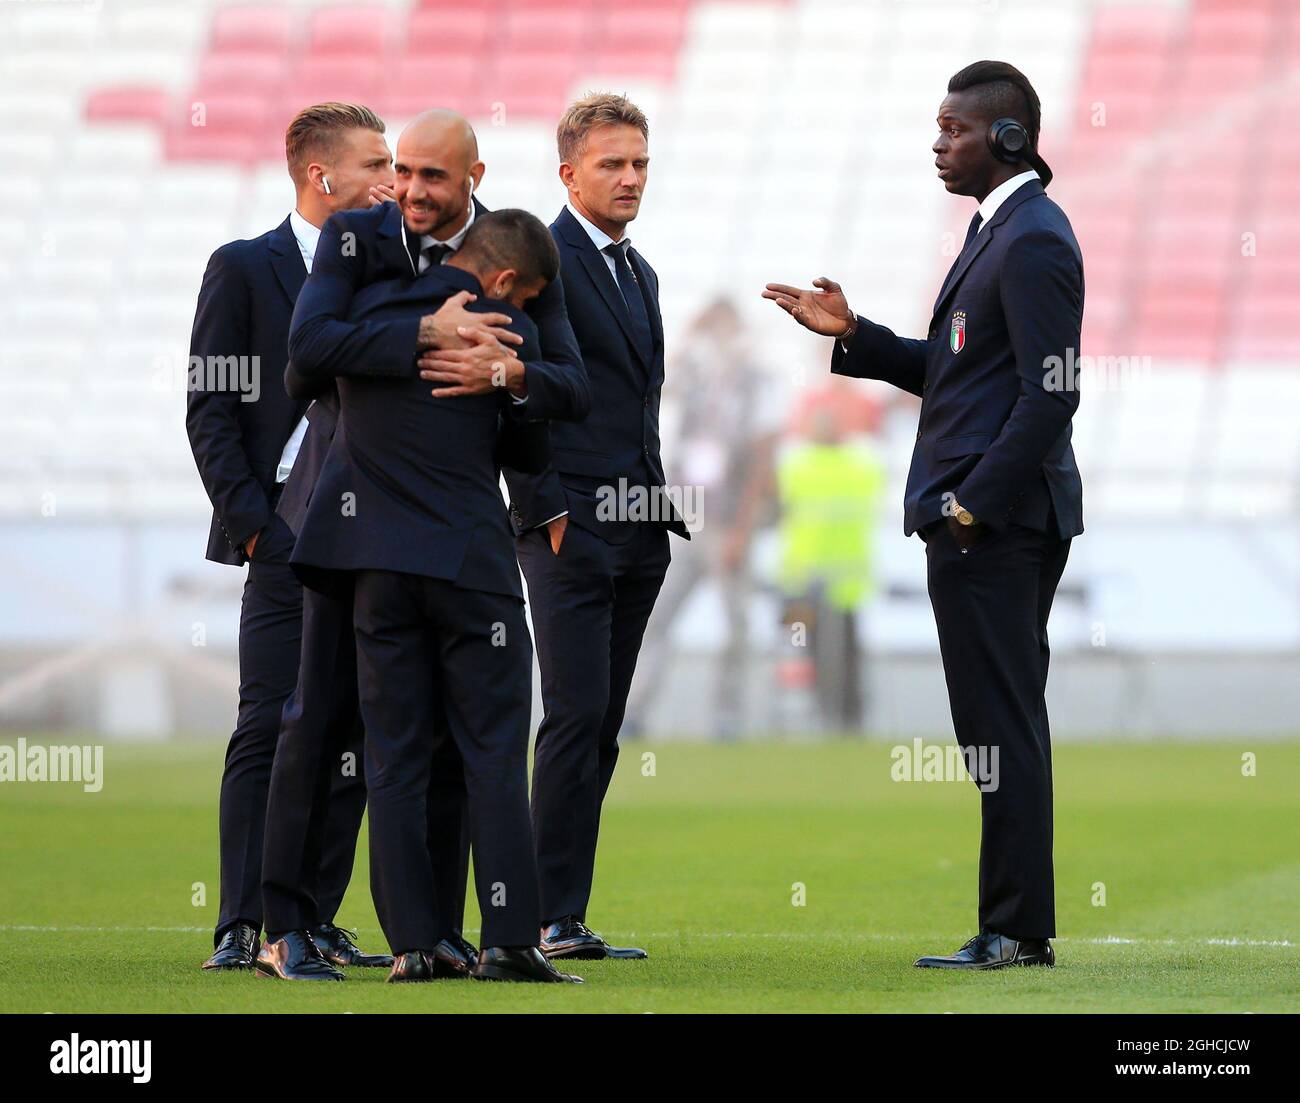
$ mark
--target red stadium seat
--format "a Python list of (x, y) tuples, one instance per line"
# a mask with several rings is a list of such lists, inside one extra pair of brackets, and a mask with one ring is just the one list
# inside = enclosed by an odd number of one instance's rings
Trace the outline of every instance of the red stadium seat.
[(1122, 289), (1111, 290), (1095, 289), (1090, 272), (1088, 273), (1089, 284), (1086, 295), (1082, 343), (1084, 352), (1091, 354), (1118, 351), (1110, 347), (1113, 336), (1117, 334), (1128, 306), (1128, 301)]
[(1197, 13), (1207, 13), (1222, 12), (1227, 13), (1250, 12), (1268, 12), (1276, 7), (1275, 0), (1194, 0)]
[(1279, 131), (1271, 136), (1271, 140), (1265, 139), (1261, 158), (1268, 180), (1290, 178), (1291, 194), (1294, 200), (1294, 177), (1300, 174), (1300, 143), (1296, 142), (1292, 136), (1284, 131)]
[(1225, 300), (1222, 285), (1212, 279), (1180, 279), (1170, 283), (1147, 283), (1138, 299), (1129, 340), (1144, 355), (1210, 360), (1215, 357), (1218, 341), (1224, 329)]
[(690, 8), (694, 0), (613, 0), (609, 4), (600, 6), (606, 15), (638, 15), (648, 13), (667, 19), (683, 18)]
[(174, 113), (164, 133), (164, 152), (168, 159), (230, 161), (248, 164), (258, 159), (260, 152), (259, 141), (267, 121), (266, 105), (260, 97), (231, 95), (212, 98), (202, 102), (199, 108), (192, 108), (188, 102)]
[(201, 62), (195, 89), (195, 99), (208, 95), (236, 95), (240, 94), (270, 96), (280, 91), (284, 83), (287, 69), (284, 54), (240, 52), (209, 53)]
[(385, 53), (394, 34), (394, 17), (391, 9), (384, 7), (342, 7), (338, 8), (322, 8), (314, 13), (309, 23), (309, 49), (313, 54), (379, 58)]
[(1119, 90), (1114, 86), (1095, 87), (1091, 90), (1085, 88), (1080, 94), (1073, 124), (1075, 128), (1075, 140), (1080, 143), (1109, 142), (1116, 135), (1129, 136), (1152, 129), (1162, 108), (1161, 98), (1157, 92), (1144, 90)]
[(1223, 282), (1227, 281), (1234, 266), (1239, 266), (1241, 258), (1239, 237), (1218, 235), (1203, 239), (1178, 237), (1148, 240), (1141, 254), (1143, 277), (1154, 282), (1170, 282), (1182, 279)]
[(590, 54), (590, 61), (582, 66), (584, 72), (589, 71), (598, 75), (605, 74), (649, 78), (666, 82), (672, 78), (677, 69), (678, 53), (677, 49), (635, 49), (601, 48)]
[(632, 52), (640, 48), (659, 53), (678, 50), (685, 34), (685, 12), (673, 10), (662, 12), (640, 8), (626, 9), (612, 8), (605, 11), (596, 27), (595, 40), (601, 50)]
[(167, 116), (170, 101), (166, 91), (161, 88), (145, 86), (121, 86), (100, 89), (87, 96), (85, 115), (86, 119), (101, 122), (149, 122), (161, 124)]
[[(422, 13), (436, 13), (440, 15), (465, 13), (467, 6), (464, 0), (419, 0), (413, 7), (414, 11)], [(474, 12), (484, 14), (491, 22), (497, 18), (501, 9), (510, 6), (511, 0), (480, 0), (471, 7)]]
[(403, 48), (404, 52), (415, 54), (447, 53), (455, 55), (476, 54), (487, 50), (494, 22), (489, 13), (476, 8), (461, 10), (440, 11), (418, 10), (413, 12), (407, 26)]
[(340, 101), (366, 104), (373, 102), (381, 90), (385, 69), (382, 62), (372, 57), (341, 55), (304, 57), (295, 68), (289, 81), (282, 102), (297, 104), (296, 110), (314, 103), (329, 101)]
[(260, 97), (252, 95), (231, 94), (219, 96), (214, 96), (192, 107), (191, 103), (183, 103), (175, 110), (169, 123), (169, 129), (193, 130), (208, 134), (243, 133), (259, 129), (265, 119), (266, 105)]
[(1081, 89), (1095, 89), (1098, 94), (1104, 95), (1119, 92), (1127, 94), (1145, 93), (1156, 94), (1165, 84), (1169, 58), (1164, 50), (1150, 52), (1113, 54), (1094, 53), (1088, 57), (1081, 82)]
[(550, 0), (503, 0), (501, 7), (509, 12), (538, 12), (553, 13), (559, 11), (577, 14), (585, 18), (590, 17), (592, 10), (602, 6), (601, 0)]
[(1229, 53), (1239, 55), (1261, 55), (1267, 52), (1274, 27), (1271, 10), (1258, 7), (1252, 9), (1247, 2), (1217, 9), (1198, 7), (1190, 15), (1185, 51), (1192, 56), (1202, 52)]
[(1086, 294), (1086, 313), (1091, 314), (1096, 301), (1104, 301), (1110, 298), (1123, 298), (1131, 284), (1133, 276), (1132, 266), (1123, 262), (1122, 257), (1100, 250), (1089, 250), (1084, 246), (1084, 254), (1087, 285)]
[(1152, 54), (1163, 51), (1170, 43), (1182, 18), (1182, 13), (1174, 8), (1151, 5), (1100, 7), (1094, 10), (1090, 50), (1110, 54)]
[(238, 6), (219, 9), (214, 15), (210, 48), (214, 51), (262, 52), (287, 53), (293, 48), (297, 14), (290, 8), (283, 5), (268, 6)]
[(384, 117), (407, 118), (431, 107), (441, 107), (465, 113), (480, 106), (476, 97), (480, 82), (481, 64), (477, 57), (449, 57), (439, 54), (412, 55), (408, 53), (389, 69), (378, 99), (377, 108)]
[(1300, 328), (1296, 324), (1295, 297), (1263, 298), (1256, 296), (1244, 296), (1242, 308), (1234, 322), (1225, 345), (1225, 355), (1236, 358), (1259, 360), (1295, 360), (1300, 357)]
[(1233, 96), (1244, 98), (1249, 106), (1254, 106), (1258, 88), (1265, 71), (1263, 55), (1242, 56), (1219, 54), (1205, 54), (1187, 58), (1176, 94), (1175, 107), (1180, 101), (1210, 106), (1216, 103), (1225, 103)]
[(1247, 183), (1247, 174), (1241, 170), (1247, 163), (1230, 161), (1224, 164), (1169, 167), (1155, 185), (1161, 200), (1158, 216), (1175, 220), (1190, 219), (1207, 219), (1217, 216), (1232, 218), (1238, 214), (1238, 207)]
[(547, 53), (501, 53), (496, 56), (494, 68), (484, 81), (482, 92), (487, 106), (502, 103), (508, 115), (549, 118), (555, 117), (562, 111), (578, 66), (578, 54), (559, 56)]
[(513, 11), (506, 18), (503, 48), (508, 51), (525, 51), (561, 55), (574, 53), (586, 47), (592, 24), (588, 14), (568, 7), (539, 8)]

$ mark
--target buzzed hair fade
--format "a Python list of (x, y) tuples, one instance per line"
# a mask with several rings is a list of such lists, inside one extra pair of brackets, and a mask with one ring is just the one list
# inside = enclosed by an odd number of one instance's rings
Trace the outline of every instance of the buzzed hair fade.
[(305, 108), (294, 117), (286, 131), (285, 139), (286, 157), (289, 172), (296, 185), (302, 185), (308, 163), (316, 159), (329, 160), (336, 156), (342, 136), (350, 130), (365, 129), (384, 134), (386, 130), (385, 124), (373, 110), (363, 105), (338, 102), (326, 102)]
[(514, 268), (523, 281), (541, 280), (548, 284), (560, 274), (560, 259), (558, 250), (548, 228), (535, 216), (525, 210), (508, 208), (477, 214), (456, 254), (463, 261), (473, 263), (481, 270)]

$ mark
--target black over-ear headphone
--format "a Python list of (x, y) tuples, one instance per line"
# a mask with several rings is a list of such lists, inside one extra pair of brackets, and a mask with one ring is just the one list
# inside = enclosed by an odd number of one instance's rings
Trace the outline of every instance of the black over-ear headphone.
[(993, 122), (988, 132), (987, 139), (989, 147), (996, 159), (1003, 162), (1013, 164), (1030, 159), (1031, 147), (1028, 133), (1022, 124), (1012, 118), (1004, 117)]

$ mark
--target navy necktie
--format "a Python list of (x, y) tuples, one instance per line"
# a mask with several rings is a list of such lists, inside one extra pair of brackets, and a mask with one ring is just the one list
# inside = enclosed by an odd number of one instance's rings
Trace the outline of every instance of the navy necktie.
[(936, 301), (936, 309), (946, 293), (953, 276), (965, 253), (971, 246), (978, 234), (981, 224), (981, 216), (978, 209), (969, 225), (967, 234), (961, 250), (955, 259), (943, 283), (938, 297)]
[(618, 284), (628, 310), (633, 337), (646, 361), (650, 360), (653, 350), (653, 338), (646, 306), (637, 280), (631, 268), (622, 244), (613, 242), (602, 251), (613, 259)]
[(439, 243), (432, 243), (422, 248), (420, 254), (422, 258), (427, 258), (429, 263), (425, 267), (435, 267), (441, 264), (443, 259), (448, 253), (452, 251), (449, 246)]

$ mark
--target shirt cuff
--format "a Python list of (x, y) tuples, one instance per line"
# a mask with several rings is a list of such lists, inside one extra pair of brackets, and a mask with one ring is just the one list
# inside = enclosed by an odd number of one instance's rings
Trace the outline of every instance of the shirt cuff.
[(540, 528), (545, 526), (557, 519), (568, 516), (568, 511), (566, 510), (542, 522), (536, 527)]
[(855, 327), (853, 333), (848, 336), (838, 339), (841, 348), (846, 354), (850, 349), (851, 344), (861, 326), (861, 316), (854, 315)]

